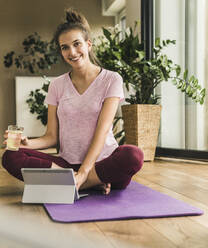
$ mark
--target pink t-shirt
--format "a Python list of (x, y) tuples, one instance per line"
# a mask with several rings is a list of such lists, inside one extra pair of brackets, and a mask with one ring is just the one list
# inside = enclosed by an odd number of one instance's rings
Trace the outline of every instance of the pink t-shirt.
[[(59, 130), (60, 150), (59, 155), (71, 164), (81, 164), (85, 157), (92, 140), (96, 127), (99, 115), (105, 98), (112, 97), (119, 97), (120, 99), (124, 99), (123, 86), (123, 82), (122, 78), (118, 73), (104, 69), (100, 73), (90, 85), (84, 93), (80, 95), (74, 86), (70, 78), (69, 73), (66, 73), (58, 77), (52, 82), (50, 84), (47, 96), (45, 102), (48, 104), (57, 106), (57, 113), (59, 121)], [(97, 162), (109, 156), (118, 146), (117, 142), (113, 136), (112, 125), (106, 138), (104, 146), (97, 160)]]

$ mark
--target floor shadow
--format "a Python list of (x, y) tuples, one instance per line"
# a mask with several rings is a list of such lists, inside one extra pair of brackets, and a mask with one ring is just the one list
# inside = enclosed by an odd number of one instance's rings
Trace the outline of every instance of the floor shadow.
[(3, 196), (17, 196), (22, 195), (23, 191), (23, 188), (15, 187), (16, 186), (11, 186), (7, 185), (9, 186), (0, 186), (0, 195)]

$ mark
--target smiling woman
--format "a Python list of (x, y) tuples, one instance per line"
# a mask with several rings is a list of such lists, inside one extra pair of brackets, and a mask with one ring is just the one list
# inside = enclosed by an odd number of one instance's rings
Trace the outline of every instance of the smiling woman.
[[(54, 37), (55, 42), (58, 48), (62, 55), (67, 54), (64, 52), (63, 54), (63, 51), (65, 51), (69, 49), (69, 44), (65, 44), (64, 41), (69, 41), (68, 39), (68, 35), (67, 31), (79, 31), (78, 37), (77, 41), (76, 39), (72, 41), (75, 48), (76, 47), (83, 46), (86, 40), (90, 48), (89, 51), (89, 57), (92, 63), (95, 64), (99, 65), (99, 63), (92, 49), (92, 46), (90, 34), (90, 27), (86, 19), (81, 13), (77, 13), (76, 11), (72, 11), (72, 9), (71, 9), (67, 11), (66, 12), (66, 22), (62, 23), (58, 26), (55, 34)], [(71, 40), (74, 37), (70, 37)], [(84, 43), (82, 42), (85, 41)]]
[[(117, 73), (100, 67), (94, 60), (92, 48), (92, 43), (90, 39), (90, 29), (86, 19), (79, 13), (71, 9), (66, 11), (66, 21), (60, 24), (57, 29), (54, 39), (58, 49), (64, 60), (71, 68), (68, 72), (61, 75), (51, 82), (48, 91), (46, 102), (48, 105), (48, 120), (46, 133), (42, 137), (35, 139), (31, 139), (23, 138), (22, 143), (18, 152), (6, 151), (3, 156), (3, 166), (7, 169), (9, 173), (21, 180), (23, 180), (21, 173), (21, 168), (73, 168), (75, 172), (76, 186), (83, 189), (99, 185), (101, 185), (106, 195), (110, 192), (111, 187), (117, 189), (124, 189), (130, 182), (133, 175), (142, 168), (143, 160), (143, 153), (137, 146), (131, 145), (126, 145), (118, 146), (112, 130), (112, 124), (120, 101), (124, 99), (123, 86), (123, 81), (121, 76)], [(59, 157), (57, 157), (39, 152), (33, 150), (55, 146), (58, 142), (60, 145)], [(9, 136), (6, 131), (5, 140)]]
[[(65, 61), (73, 67), (71, 68), (78, 70), (82, 70), (84, 63), (88, 63), (90, 59), (89, 56), (89, 52), (91, 51), (92, 47), (92, 43), (89, 39), (85, 40), (82, 34), (79, 30), (70, 30), (72, 31), (62, 33), (59, 38), (60, 49), (61, 53), (62, 56)], [(91, 64), (94, 69), (96, 67), (95, 74), (98, 74), (100, 70), (99, 66), (95, 67), (94, 66), (94, 64)], [(92, 75), (93, 79), (96, 75)], [(74, 75), (72, 76), (72, 72), (71, 75), (72, 78)]]

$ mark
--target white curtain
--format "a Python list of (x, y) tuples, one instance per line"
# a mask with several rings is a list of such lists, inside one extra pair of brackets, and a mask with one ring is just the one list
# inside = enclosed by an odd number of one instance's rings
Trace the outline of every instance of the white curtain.
[[(183, 71), (186, 67), (189, 71), (189, 76), (194, 74), (199, 80), (200, 84), (208, 90), (208, 31), (208, 0), (155, 0), (155, 37), (159, 37), (162, 39), (176, 39), (176, 46), (167, 49), (167, 53), (173, 61), (180, 65)], [(208, 99), (206, 99), (205, 104), (202, 106), (193, 102), (191, 99), (186, 97), (169, 83), (163, 83), (159, 90), (162, 96), (161, 103), (163, 108), (162, 113), (160, 137), (158, 145), (162, 147), (185, 149), (204, 150), (208, 150)]]
[[(176, 46), (171, 45), (164, 51), (173, 61), (181, 66), (182, 70), (184, 70), (185, 62), (185, 0), (154, 0), (155, 8), (155, 37), (160, 37), (161, 40), (171, 39), (172, 40), (176, 40)], [(161, 118), (161, 125), (159, 139), (159, 146), (163, 147), (174, 148), (185, 148), (185, 98), (183, 94), (170, 82), (164, 82), (159, 89), (156, 89), (161, 96), (162, 113)]]
[[(207, 41), (206, 32), (207, 26), (206, 22), (208, 12), (207, 10), (208, 4), (206, 0), (186, 0), (186, 66), (192, 74), (193, 74), (198, 78), (201, 85), (207, 88), (207, 82), (206, 74), (208, 73), (208, 69), (206, 65), (206, 47)], [(206, 112), (207, 106), (207, 100), (204, 105), (196, 104), (192, 101), (190, 99), (186, 98), (186, 137), (185, 141), (186, 145), (186, 149), (204, 150), (208, 150), (206, 124), (207, 116)]]

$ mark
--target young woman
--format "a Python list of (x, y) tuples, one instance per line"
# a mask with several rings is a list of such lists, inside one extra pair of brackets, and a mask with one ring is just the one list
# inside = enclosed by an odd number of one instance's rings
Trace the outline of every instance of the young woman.
[[(142, 168), (143, 160), (143, 153), (138, 147), (131, 145), (126, 145), (118, 146), (112, 131), (112, 123), (118, 107), (119, 102), (124, 98), (122, 78), (118, 73), (104, 69), (97, 65), (93, 56), (92, 45), (89, 34), (90, 29), (87, 21), (83, 15), (71, 9), (66, 12), (66, 21), (58, 26), (57, 30), (54, 37), (56, 43), (64, 60), (71, 67), (70, 72), (64, 74), (56, 78), (50, 85), (46, 101), (48, 105), (48, 121), (46, 134), (39, 138), (33, 139), (22, 138), (19, 151), (6, 151), (3, 156), (2, 163), (5, 169), (12, 175), (21, 180), (23, 180), (21, 173), (21, 168), (73, 168), (75, 172), (76, 185), (78, 189), (102, 185), (105, 194), (109, 193), (111, 188), (123, 189), (128, 185), (133, 175)], [(54, 146), (60, 142), (60, 151), (58, 157), (36, 151), (36, 149), (41, 149)], [(4, 144), (8, 136), (6, 131), (4, 136), (5, 138)]]

